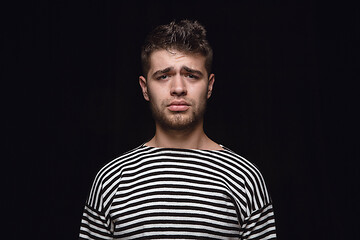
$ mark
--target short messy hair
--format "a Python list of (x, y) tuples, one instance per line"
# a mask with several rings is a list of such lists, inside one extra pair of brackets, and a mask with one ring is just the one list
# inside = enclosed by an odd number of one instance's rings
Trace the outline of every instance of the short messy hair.
[(150, 68), (150, 56), (154, 51), (163, 49), (167, 51), (171, 49), (186, 53), (195, 54), (199, 54), (205, 57), (205, 67), (208, 74), (210, 75), (213, 56), (213, 51), (209, 43), (206, 38), (206, 31), (203, 25), (201, 25), (198, 21), (182, 20), (178, 22), (174, 21), (166, 25), (160, 25), (148, 34), (142, 47), (141, 54), (142, 71), (145, 77), (146, 77)]

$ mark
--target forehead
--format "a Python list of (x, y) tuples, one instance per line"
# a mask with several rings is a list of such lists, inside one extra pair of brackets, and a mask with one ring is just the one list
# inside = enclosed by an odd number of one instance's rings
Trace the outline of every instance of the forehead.
[(168, 50), (160, 49), (162, 50), (157, 50), (153, 52), (150, 56), (150, 66), (149, 73), (154, 72), (160, 69), (163, 69), (168, 67), (172, 67), (176, 69), (180, 69), (181, 67), (186, 66), (201, 71), (206, 72), (205, 65), (206, 58), (199, 54), (190, 54), (182, 52), (175, 50)]

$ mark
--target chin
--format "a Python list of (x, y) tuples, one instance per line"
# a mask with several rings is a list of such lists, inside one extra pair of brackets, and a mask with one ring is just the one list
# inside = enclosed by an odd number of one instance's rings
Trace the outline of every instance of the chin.
[(190, 129), (197, 125), (197, 122), (195, 117), (191, 116), (184, 116), (181, 112), (179, 115), (179, 113), (172, 116), (169, 116), (164, 119), (160, 120), (159, 123), (163, 128), (173, 130), (185, 130)]

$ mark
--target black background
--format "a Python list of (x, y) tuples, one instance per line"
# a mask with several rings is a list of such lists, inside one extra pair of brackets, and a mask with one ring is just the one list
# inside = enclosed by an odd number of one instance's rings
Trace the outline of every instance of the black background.
[(279, 239), (360, 239), (357, 217), (359, 213), (359, 158), (358, 121), (359, 41), (359, 9), (355, 4), (308, 1), (215, 1), (170, 1), (158, 2), (146, 1), (52, 1), (46, 2), (24, 1), (2, 6), (2, 89), (5, 150), (2, 169), (4, 180), (3, 206), (6, 214), (3, 218), (10, 239), (77, 239), (82, 211), (95, 174), (104, 164), (124, 152), (138, 146), (153, 136), (153, 122), (147, 105), (142, 97), (138, 81), (140, 70), (140, 47), (146, 34), (155, 26), (184, 18), (197, 19), (207, 27), (209, 40), (214, 50), (214, 71), (216, 78), (214, 92), (207, 111), (205, 129), (210, 137), (252, 161), (260, 168), (265, 178), (274, 203)]

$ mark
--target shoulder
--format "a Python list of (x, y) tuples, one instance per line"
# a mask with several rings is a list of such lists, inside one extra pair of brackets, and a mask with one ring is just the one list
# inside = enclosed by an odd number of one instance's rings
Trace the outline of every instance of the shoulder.
[(224, 151), (220, 151), (221, 155), (229, 161), (233, 162), (236, 166), (236, 170), (243, 180), (244, 184), (245, 193), (248, 205), (248, 210), (250, 211), (258, 209), (267, 204), (271, 202), (271, 199), (266, 186), (264, 178), (258, 167), (253, 163), (241, 156), (229, 149), (224, 147)]
[(101, 168), (98, 172), (96, 176), (96, 179), (100, 179), (103, 181), (107, 180), (106, 179), (118, 177), (120, 176), (123, 168), (125, 166), (130, 162), (136, 159), (144, 154), (144, 150), (141, 145), (140, 147), (135, 148), (124, 153), (109, 162)]
[(253, 163), (225, 146), (222, 146), (223, 150), (221, 151), (213, 151), (212, 154), (213, 155), (224, 163), (229, 165), (233, 167), (231, 169), (239, 174), (244, 176), (245, 179), (250, 178), (254, 178), (254, 177), (258, 178), (262, 178), (261, 172), (260, 171), (258, 167)]
[(111, 202), (112, 197), (116, 190), (120, 182), (123, 169), (129, 162), (134, 161), (139, 157), (143, 155), (144, 150), (141, 145), (138, 147), (120, 155), (120, 156), (114, 159), (101, 168), (97, 173), (92, 185), (88, 200), (88, 205), (101, 212), (103, 209), (108, 207)]

